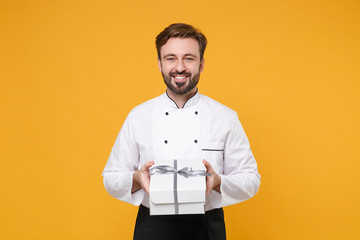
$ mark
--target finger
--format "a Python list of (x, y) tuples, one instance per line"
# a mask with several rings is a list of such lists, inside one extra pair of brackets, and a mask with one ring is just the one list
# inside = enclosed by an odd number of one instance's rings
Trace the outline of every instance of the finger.
[(150, 167), (154, 164), (154, 161), (150, 161), (148, 162), (147, 162), (143, 165), (142, 170), (147, 171), (148, 171)]
[(207, 172), (214, 172), (213, 168), (212, 168), (211, 164), (204, 159), (203, 158), (203, 162), (207, 170)]
[(149, 193), (149, 185), (145, 184), (144, 184), (143, 188), (148, 195)]
[(141, 186), (148, 194), (149, 192), (150, 183), (149, 174), (143, 174), (145, 173), (141, 174), (141, 179), (140, 177), (141, 182)]
[(206, 190), (206, 195), (207, 197), (210, 193), (212, 189), (211, 185), (212, 187), (212, 179), (209, 177), (207, 177)]

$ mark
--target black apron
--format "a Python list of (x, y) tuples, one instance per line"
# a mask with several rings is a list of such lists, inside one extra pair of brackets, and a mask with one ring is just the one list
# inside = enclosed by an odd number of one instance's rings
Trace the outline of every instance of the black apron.
[(225, 226), (223, 209), (221, 208), (208, 211), (204, 214), (174, 215), (162, 215), (150, 216), (148, 208), (142, 205), (140, 205), (136, 221), (134, 236), (133, 240), (226, 240)]

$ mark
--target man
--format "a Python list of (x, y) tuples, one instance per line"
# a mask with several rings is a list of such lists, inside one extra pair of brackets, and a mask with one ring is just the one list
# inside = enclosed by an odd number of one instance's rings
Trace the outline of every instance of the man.
[[(135, 228), (134, 239), (139, 240), (148, 239), (165, 240), (180, 239), (226, 239), (224, 219), (222, 207), (247, 200), (257, 193), (260, 182), (260, 176), (257, 170), (257, 165), (250, 148), (248, 140), (235, 112), (221, 104), (199, 93), (196, 87), (204, 67), (204, 53), (207, 42), (205, 36), (191, 25), (183, 24), (172, 24), (161, 32), (156, 39), (156, 44), (158, 55), (158, 64), (167, 88), (165, 93), (134, 108), (129, 114), (117, 138), (103, 173), (105, 189), (115, 198), (136, 205), (140, 205)], [(206, 188), (207, 200), (205, 206), (205, 214), (200, 215), (149, 216), (149, 189), (150, 181), (149, 168), (159, 159), (202, 159), (207, 171), (212, 175), (206, 177)]]

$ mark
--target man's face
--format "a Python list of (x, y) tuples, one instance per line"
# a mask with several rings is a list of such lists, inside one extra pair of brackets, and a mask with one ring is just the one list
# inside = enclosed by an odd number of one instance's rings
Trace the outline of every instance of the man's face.
[(170, 38), (165, 45), (161, 46), (160, 53), (161, 59), (158, 60), (160, 70), (162, 73), (163, 79), (169, 90), (176, 94), (185, 94), (189, 92), (196, 87), (200, 77), (200, 73), (203, 71), (204, 65), (204, 59), (200, 62), (200, 54), (199, 45), (196, 39), (190, 38)]

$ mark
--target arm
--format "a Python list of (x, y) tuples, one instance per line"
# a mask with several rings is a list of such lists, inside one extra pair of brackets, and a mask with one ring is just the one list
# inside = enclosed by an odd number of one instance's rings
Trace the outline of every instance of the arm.
[(258, 191), (260, 183), (260, 176), (257, 169), (257, 164), (250, 148), (248, 140), (239, 120), (238, 119), (237, 114), (235, 114), (232, 127), (226, 139), (224, 151), (224, 173), (220, 175), (221, 179), (220, 189), (221, 195), (221, 205), (225, 206), (244, 201), (254, 196)]
[(136, 142), (134, 138), (130, 114), (125, 121), (113, 147), (107, 163), (103, 172), (103, 181), (106, 189), (110, 195), (122, 201), (135, 205), (139, 205), (144, 197), (145, 191), (141, 188), (142, 184), (142, 178), (138, 178), (137, 172), (143, 172), (144, 168), (137, 171), (139, 163), (139, 154)]

